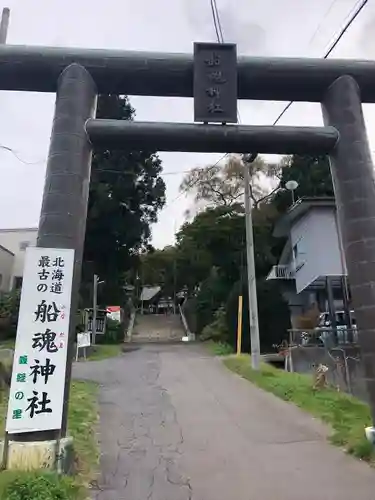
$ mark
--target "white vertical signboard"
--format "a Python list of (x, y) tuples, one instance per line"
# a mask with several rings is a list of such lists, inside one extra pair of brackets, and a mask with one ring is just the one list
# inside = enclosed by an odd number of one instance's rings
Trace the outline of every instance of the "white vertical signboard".
[(74, 258), (74, 249), (34, 248), (29, 247), (26, 251), (26, 255), (14, 358), (6, 427), (9, 434), (61, 429), (66, 365)]

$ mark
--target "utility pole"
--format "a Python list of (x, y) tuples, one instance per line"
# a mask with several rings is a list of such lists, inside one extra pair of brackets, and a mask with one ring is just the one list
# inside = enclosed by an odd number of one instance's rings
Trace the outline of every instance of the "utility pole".
[(173, 311), (175, 316), (176, 314), (176, 306), (177, 294), (176, 290), (177, 284), (177, 273), (176, 256), (174, 256), (173, 265)]
[(92, 344), (95, 345), (96, 339), (96, 328), (97, 308), (97, 295), (98, 283), (99, 279), (98, 275), (94, 274), (93, 285), (93, 305), (92, 326)]
[(141, 271), (141, 288), (140, 286), (141, 292), (140, 292), (141, 294), (140, 296), (141, 300), (141, 313), (143, 316), (144, 312), (144, 298), (143, 294), (144, 288), (144, 268), (142, 264)]
[(242, 349), (242, 327), (243, 301), (243, 297), (241, 293), (238, 298), (238, 313), (237, 318), (238, 316), (237, 325), (237, 353), (236, 351), (237, 356), (241, 355)]
[(10, 15), (10, 10), (8, 7), (4, 7), (6, 8), (3, 8), (2, 13), (0, 24), (0, 44), (6, 44), (7, 37), (9, 25)]
[(138, 307), (138, 303), (140, 296), (140, 278), (138, 272), (138, 270), (136, 275), (135, 282), (135, 304), (136, 310)]
[[(174, 252), (173, 265), (173, 312), (175, 316), (176, 314), (176, 310), (177, 290), (176, 291), (177, 284), (177, 267), (176, 256), (176, 252)], [(177, 228), (177, 224), (175, 219), (174, 224), (174, 235), (176, 239)]]
[(245, 157), (243, 157), (244, 169), (245, 193), (245, 216), (246, 238), (247, 271), (248, 283), (249, 322), (250, 324), (251, 351), (251, 358), (252, 368), (255, 370), (259, 370), (260, 366), (260, 347), (257, 298), (254, 251), (252, 212), (250, 186), (251, 179), (249, 169), (249, 164), (253, 163), (257, 156), (257, 154), (252, 154)]

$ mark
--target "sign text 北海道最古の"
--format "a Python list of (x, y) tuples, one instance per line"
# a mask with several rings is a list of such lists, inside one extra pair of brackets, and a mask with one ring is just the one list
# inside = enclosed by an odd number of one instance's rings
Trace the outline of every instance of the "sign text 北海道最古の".
[(6, 427), (8, 434), (60, 429), (62, 419), (69, 326), (74, 260), (74, 249), (64, 249), (29, 247), (26, 251), (26, 255), (16, 341)]

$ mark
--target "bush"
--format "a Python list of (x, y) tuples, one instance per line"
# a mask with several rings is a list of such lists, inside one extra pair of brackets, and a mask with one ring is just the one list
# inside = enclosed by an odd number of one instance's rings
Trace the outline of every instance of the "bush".
[(228, 344), (220, 341), (218, 342), (213, 342), (209, 343), (209, 347), (212, 353), (216, 356), (228, 356), (234, 354), (234, 352), (233, 347)]
[(124, 342), (124, 324), (109, 318), (107, 318), (105, 333), (104, 335), (96, 335), (96, 342), (99, 344), (116, 344)]
[(209, 277), (202, 283), (196, 299), (196, 322), (197, 334), (200, 335), (204, 328), (206, 326), (213, 322), (215, 313), (221, 305), (225, 302), (230, 288), (224, 278), (214, 268), (211, 272)]
[(201, 341), (213, 340), (215, 342), (219, 342), (226, 343), (228, 340), (229, 334), (226, 322), (226, 313), (225, 309), (222, 305), (214, 314), (214, 321), (208, 325), (204, 327), (200, 336)]
[(19, 309), (20, 303), (20, 292), (19, 290), (6, 293), (0, 293), (0, 339), (4, 340), (6, 339), (15, 338), (17, 329)]
[[(0, 391), (5, 390), (10, 387), (13, 365), (13, 355), (10, 349), (6, 351), (7, 354), (2, 353), (0, 360)], [(1, 398), (1, 392), (0, 395)]]
[(54, 473), (38, 472), (21, 472), (17, 471), (11, 472), (6, 471), (0, 474), (0, 485), (4, 486), (0, 490), (0, 496), (2, 500), (75, 500), (80, 498), (80, 488), (74, 483), (72, 479), (64, 476), (61, 477)]
[[(257, 283), (258, 313), (260, 340), (260, 345), (262, 352), (273, 351), (273, 344), (280, 344), (283, 339), (287, 338), (287, 331), (290, 327), (290, 315), (288, 306), (284, 300), (276, 284), (260, 279)], [(242, 352), (250, 352), (250, 333), (249, 324), (248, 301), (247, 284), (242, 284), (238, 281), (233, 287), (228, 299), (226, 307), (226, 318), (228, 330), (228, 342), (235, 350), (237, 341), (238, 301), (238, 295), (242, 292), (243, 298), (242, 340)]]

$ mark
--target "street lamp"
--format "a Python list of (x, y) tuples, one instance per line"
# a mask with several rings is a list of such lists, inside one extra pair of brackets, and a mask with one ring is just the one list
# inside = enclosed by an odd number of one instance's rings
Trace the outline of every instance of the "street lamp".
[(297, 181), (294, 180), (290, 180), (285, 183), (285, 188), (291, 192), (292, 197), (292, 201), (293, 205), (295, 203), (295, 199), (294, 192), (298, 187), (299, 185)]

